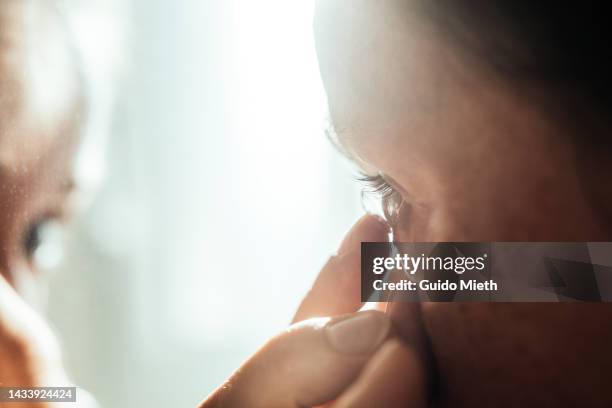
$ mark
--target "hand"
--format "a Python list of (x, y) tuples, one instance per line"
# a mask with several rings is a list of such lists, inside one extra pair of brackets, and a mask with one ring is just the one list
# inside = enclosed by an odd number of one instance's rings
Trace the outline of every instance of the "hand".
[[(0, 387), (70, 386), (61, 363), (61, 357), (57, 341), (51, 330), (40, 316), (26, 304), (0, 274)], [(53, 404), (37, 404), (21, 403), (13, 405), (22, 408), (35, 407), (39, 408), (57, 406)], [(2, 407), (8, 407), (12, 405), (0, 403)]]
[[(405, 319), (418, 311), (418, 305), (402, 303), (392, 316), (402, 316), (399, 327), (393, 328), (390, 316), (375, 310), (356, 311), (361, 307), (359, 284), (360, 241), (387, 241), (387, 227), (374, 216), (366, 216), (359, 221), (345, 239), (338, 252), (324, 267), (311, 290), (301, 304), (291, 327), (271, 340), (253, 356), (224, 384), (203, 403), (199, 408), (264, 408), (289, 408), (308, 407), (328, 403), (335, 408), (374, 407), (378, 406), (391, 407), (410, 405), (417, 408), (426, 406), (428, 382), (425, 367), (424, 338), (416, 320)], [(412, 337), (410, 344), (400, 340), (396, 334)], [(334, 316), (326, 319), (318, 316)]]
[(393, 322), (396, 329), (397, 338), (387, 341), (374, 355), (367, 363), (356, 381), (350, 385), (330, 407), (337, 408), (369, 408), (373, 407), (398, 408), (402, 407), (423, 408), (428, 406), (431, 384), (431, 366), (426, 338), (419, 319), (420, 307), (418, 303), (389, 303), (386, 311)]

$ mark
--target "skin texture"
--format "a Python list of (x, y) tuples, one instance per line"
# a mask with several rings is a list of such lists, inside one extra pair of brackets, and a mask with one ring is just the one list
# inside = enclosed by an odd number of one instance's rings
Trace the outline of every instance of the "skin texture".
[[(584, 241), (611, 240), (603, 216), (594, 209), (608, 206), (608, 195), (585, 193), (582, 163), (566, 129), (546, 108), (549, 96), (535, 84), (528, 86), (501, 76), (448, 40), (435, 25), (421, 14), (415, 1), (385, 0), (381, 1), (355, 0), (318, 0), (314, 25), (320, 68), (339, 145), (369, 174), (383, 174), (406, 201), (393, 232), (396, 241)], [(421, 315), (432, 350), (437, 378), (435, 405), (444, 407), (559, 406), (610, 406), (612, 398), (604, 385), (612, 368), (612, 355), (610, 351), (612, 310), (608, 305), (544, 304), (460, 304), (430, 303), (421, 306)], [(605, 162), (599, 168), (610, 168)], [(598, 203), (590, 201), (596, 195)]]
[[(394, 232), (397, 240), (441, 241), (450, 240), (595, 240), (608, 238), (580, 185), (575, 152), (564, 133), (539, 106), (544, 98), (538, 91), (515, 86), (450, 46), (404, 2), (355, 0), (349, 7), (341, 0), (319, 1), (315, 26), (322, 72), (340, 142), (367, 172), (384, 172), (407, 201)], [(359, 313), (360, 302), (335, 295), (354, 289), (358, 273), (355, 248), (331, 259), (297, 313), (296, 325), (273, 339), (204, 403), (203, 407), (238, 406), (293, 407), (306, 406), (337, 398), (329, 407), (424, 406), (428, 399), (430, 377), (436, 372), (434, 403), (440, 406), (487, 406), (610, 405), (604, 383), (612, 365), (610, 353), (609, 307), (596, 305), (503, 305), (424, 304), (419, 308), (391, 304), (388, 311), (395, 328), (381, 334), (379, 347), (349, 356), (330, 346), (328, 320), (302, 320), (321, 315), (339, 316), (330, 321), (336, 323)], [(30, 269), (31, 263), (22, 241), (28, 230), (41, 218), (60, 216), (70, 185), (70, 165), (77, 142), (79, 87), (57, 22), (34, 2), (13, 0), (0, 3), (0, 206), (0, 272), (10, 283)], [(0, 281), (0, 381), (7, 385), (65, 385), (65, 380), (52, 334), (4, 281)], [(349, 239), (348, 248), (368, 238)]]
[[(24, 278), (36, 272), (32, 256), (35, 246), (26, 244), (27, 239), (44, 221), (63, 218), (69, 195), (73, 188), (72, 163), (78, 145), (82, 106), (80, 80), (73, 55), (67, 44), (64, 30), (57, 15), (42, 2), (25, 0), (1, 0), (0, 5), (0, 386), (44, 386), (69, 384), (62, 369), (59, 349), (52, 333), (41, 318), (22, 300), (12, 286), (23, 289)], [(26, 408), (30, 404), (18, 404)]]

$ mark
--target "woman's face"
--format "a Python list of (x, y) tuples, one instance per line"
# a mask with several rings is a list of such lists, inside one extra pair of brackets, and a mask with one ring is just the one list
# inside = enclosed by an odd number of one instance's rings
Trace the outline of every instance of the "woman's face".
[(72, 161), (78, 143), (80, 104), (80, 82), (76, 71), (74, 58), (66, 44), (65, 34), (57, 17), (38, 1), (1, 1), (0, 6), (0, 251), (0, 273), (14, 284), (21, 274), (32, 269), (32, 256), (37, 244), (39, 229), (48, 220), (61, 217), (65, 209), (67, 198), (73, 187), (72, 172)]
[(499, 241), (592, 240), (602, 235), (585, 199), (576, 171), (574, 151), (563, 132), (538, 106), (541, 99), (536, 90), (514, 84), (488, 69), (485, 62), (470, 58), (467, 53), (455, 46), (407, 0), (386, 0), (382, 1), (354, 0), (349, 5), (339, 0), (319, 0), (314, 26), (321, 72), (329, 100), (330, 112), (339, 144), (371, 176), (381, 175), (403, 198), (402, 214), (395, 229), (396, 239), (419, 241)]
[[(576, 163), (575, 153), (565, 131), (544, 111), (546, 96), (540, 90), (511, 82), (488, 68), (486, 62), (472, 57), (454, 44), (418, 11), (414, 1), (318, 0), (314, 24), (317, 50), (337, 142), (368, 176), (381, 177), (394, 189), (395, 200), (403, 202), (393, 230), (396, 241), (580, 241), (605, 240), (607, 235), (585, 196)], [(432, 345), (440, 381), (441, 405), (462, 406), (519, 406), (525, 402), (580, 404), (588, 402), (589, 389), (602, 385), (602, 373), (612, 369), (612, 357), (608, 351), (612, 333), (608, 328), (612, 310), (605, 305), (461, 304), (423, 303), (423, 320)]]

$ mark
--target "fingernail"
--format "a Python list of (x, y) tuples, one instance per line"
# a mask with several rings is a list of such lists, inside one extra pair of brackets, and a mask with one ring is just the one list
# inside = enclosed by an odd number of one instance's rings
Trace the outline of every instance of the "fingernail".
[(339, 255), (346, 253), (352, 249), (357, 248), (360, 242), (383, 242), (387, 241), (389, 230), (388, 224), (381, 218), (375, 215), (367, 214), (360, 219), (349, 231), (346, 235), (339, 248), (338, 253)]
[(344, 354), (362, 354), (369, 353), (377, 347), (387, 335), (390, 329), (390, 321), (383, 313), (372, 311), (354, 313), (350, 316), (330, 321), (325, 328), (328, 340), (332, 347), (337, 351)]

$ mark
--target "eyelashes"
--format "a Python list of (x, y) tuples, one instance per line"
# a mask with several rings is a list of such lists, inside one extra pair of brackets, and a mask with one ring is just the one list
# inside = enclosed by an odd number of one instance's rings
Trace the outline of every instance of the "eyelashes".
[(365, 193), (374, 194), (378, 196), (382, 199), (387, 199), (397, 193), (393, 187), (380, 175), (373, 176), (362, 174), (357, 178), (363, 185), (363, 192)]
[(402, 195), (391, 185), (387, 182), (383, 176), (379, 174), (375, 176), (362, 174), (358, 177), (358, 181), (362, 183), (363, 187), (362, 192), (362, 202), (366, 201), (368, 195), (372, 195), (379, 199), (381, 204), (382, 210), (386, 220), (393, 226), (397, 224), (399, 218), (399, 214), (404, 202)]

